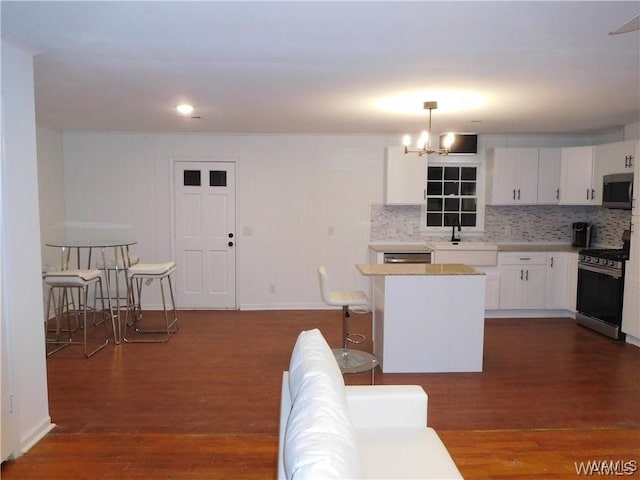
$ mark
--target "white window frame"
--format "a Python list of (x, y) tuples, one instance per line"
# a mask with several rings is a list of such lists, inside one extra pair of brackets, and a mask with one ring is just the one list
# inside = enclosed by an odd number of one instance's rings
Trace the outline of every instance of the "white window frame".
[[(427, 163), (427, 167), (435, 166), (450, 167), (476, 167), (476, 196), (477, 200), (476, 223), (476, 227), (461, 227), (463, 233), (467, 233), (471, 236), (477, 235), (481, 235), (485, 233), (485, 207), (486, 203), (485, 196), (485, 165), (476, 155), (470, 156), (460, 156), (450, 155), (448, 156), (429, 157)], [(452, 227), (430, 227), (426, 226), (427, 203), (427, 198), (425, 194), (425, 201), (421, 208), (421, 233), (427, 234), (440, 235), (447, 233), (451, 233)], [(427, 169), (425, 169), (425, 189), (427, 180)]]

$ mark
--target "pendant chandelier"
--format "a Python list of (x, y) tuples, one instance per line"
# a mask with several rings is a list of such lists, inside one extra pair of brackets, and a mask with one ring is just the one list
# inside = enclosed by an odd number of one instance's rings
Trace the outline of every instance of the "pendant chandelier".
[(416, 149), (414, 150), (409, 149), (411, 142), (411, 138), (408, 134), (403, 137), (403, 142), (405, 153), (416, 153), (420, 156), (427, 154), (436, 153), (443, 155), (447, 155), (451, 147), (455, 141), (455, 135), (452, 133), (448, 133), (444, 138), (442, 147), (444, 148), (435, 149), (431, 147), (431, 122), (432, 110), (437, 109), (438, 105), (436, 101), (430, 101), (428, 102), (424, 102), (424, 109), (429, 111), (428, 130), (422, 132), (416, 144)]

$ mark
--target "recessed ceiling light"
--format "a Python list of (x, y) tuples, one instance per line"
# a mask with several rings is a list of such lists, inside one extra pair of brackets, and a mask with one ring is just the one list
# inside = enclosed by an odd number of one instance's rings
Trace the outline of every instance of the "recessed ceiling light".
[(176, 107), (177, 111), (181, 114), (183, 115), (187, 115), (191, 114), (194, 110), (194, 106), (187, 104), (181, 104)]

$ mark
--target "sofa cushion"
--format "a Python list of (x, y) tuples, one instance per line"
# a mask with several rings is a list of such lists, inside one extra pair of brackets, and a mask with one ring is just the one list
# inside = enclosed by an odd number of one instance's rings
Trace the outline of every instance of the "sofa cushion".
[(417, 427), (388, 427), (384, 428), (359, 428), (355, 430), (360, 449), (363, 478), (378, 479), (459, 479), (463, 478), (446, 448), (435, 431), (431, 428)]
[(318, 328), (306, 331), (300, 333), (294, 346), (290, 360), (289, 371), (289, 385), (292, 402), (294, 403), (304, 379), (310, 377), (318, 375), (324, 375), (332, 382), (335, 389), (343, 392), (344, 388), (344, 379), (332, 351)]
[(307, 376), (303, 381), (291, 410), (286, 427), (284, 446), (284, 465), (286, 477), (292, 479), (345, 479), (360, 478), (360, 456), (355, 433), (347, 416), (344, 393), (336, 391), (334, 382), (325, 375)]
[(292, 406), (286, 426), (284, 445), (284, 467), (287, 478), (299, 479), (314, 478), (360, 478), (360, 457), (354, 430), (348, 417), (344, 381), (332, 351), (319, 330), (301, 331), (294, 347), (290, 361), (289, 384)]

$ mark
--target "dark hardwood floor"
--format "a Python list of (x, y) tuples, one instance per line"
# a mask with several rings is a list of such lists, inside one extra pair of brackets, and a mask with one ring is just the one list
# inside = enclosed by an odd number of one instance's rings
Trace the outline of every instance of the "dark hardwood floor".
[[(292, 347), (300, 330), (319, 327), (331, 345), (340, 346), (340, 312), (334, 311), (180, 311), (180, 332), (167, 344), (130, 344), (108, 347), (90, 359), (83, 359), (80, 346), (68, 348), (47, 359), (51, 418), (58, 426), (24, 456), (1, 465), (3, 479), (196, 479), (275, 478), (281, 372), (287, 369)], [(579, 462), (600, 461), (640, 462), (640, 349), (599, 335), (566, 319), (487, 319), (485, 333), (484, 372), (469, 374), (376, 374), (376, 384), (421, 384), (429, 395), (428, 423), (437, 430), (466, 479), (576, 478)], [(370, 333), (371, 314), (352, 316), (353, 330)], [(348, 384), (367, 383), (371, 377), (367, 373), (345, 377)]]

